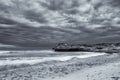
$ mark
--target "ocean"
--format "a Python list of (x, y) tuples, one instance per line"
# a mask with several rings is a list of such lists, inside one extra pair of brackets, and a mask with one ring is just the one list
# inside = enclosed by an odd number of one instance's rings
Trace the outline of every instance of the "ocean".
[(98, 56), (103, 55), (107, 54), (106, 53), (96, 52), (56, 52), (52, 50), (31, 50), (21, 51), (17, 51), (13, 50), (15, 51), (0, 51), (0, 66), (5, 65), (15, 65), (26, 64), (30, 64), (30, 65), (43, 62), (50, 61), (65, 61), (69, 60), (73, 58), (86, 58)]

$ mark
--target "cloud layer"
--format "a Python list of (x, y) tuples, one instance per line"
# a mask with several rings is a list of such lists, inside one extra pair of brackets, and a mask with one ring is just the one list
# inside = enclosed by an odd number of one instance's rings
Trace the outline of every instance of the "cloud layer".
[(28, 0), (0, 0), (0, 42), (2, 43), (13, 44), (17, 45), (24, 46), (27, 44), (29, 46), (35, 46), (46, 45), (61, 42), (84, 43), (87, 42), (96, 42), (115, 41), (119, 41), (120, 27), (120, 5), (119, 7), (120, 2), (119, 0), (113, 1), (115, 0), (58, 0)]

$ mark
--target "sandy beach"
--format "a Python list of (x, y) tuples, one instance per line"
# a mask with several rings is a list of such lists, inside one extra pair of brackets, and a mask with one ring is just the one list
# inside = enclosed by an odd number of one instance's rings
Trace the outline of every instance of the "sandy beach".
[(65, 61), (49, 61), (36, 64), (22, 67), (18, 68), (14, 67), (13, 69), (10, 69), (3, 71), (0, 72), (0, 80), (119, 80), (120, 74), (120, 68), (119, 70), (120, 64), (120, 58), (119, 54), (115, 53), (116, 54), (109, 54), (97, 56), (82, 59), (78, 58), (75, 58), (75, 57), (69, 60)]
[(95, 66), (91, 68), (86, 68), (82, 70), (72, 73), (63, 77), (59, 77), (46, 79), (44, 80), (120, 80), (120, 61), (117, 62), (111, 63), (110, 63), (103, 65), (99, 66)]

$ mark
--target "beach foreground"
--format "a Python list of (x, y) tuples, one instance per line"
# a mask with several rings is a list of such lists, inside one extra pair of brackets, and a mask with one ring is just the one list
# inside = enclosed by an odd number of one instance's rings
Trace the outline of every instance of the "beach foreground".
[(47, 79), (44, 80), (120, 80), (120, 61), (116, 61), (118, 62), (109, 63), (104, 65), (91, 67), (90, 68), (86, 68), (84, 69), (73, 73), (63, 77), (57, 77), (53, 79), (54, 78), (49, 79), (51, 78)]
[(69, 60), (65, 61), (49, 61), (32, 65), (18, 68), (10, 69), (3, 71), (0, 72), (0, 80), (119, 80), (120, 74), (120, 68), (119, 70), (120, 64), (120, 58), (119, 54), (115, 53), (116, 54), (109, 54), (93, 57), (81, 59), (77, 58), (73, 58)]

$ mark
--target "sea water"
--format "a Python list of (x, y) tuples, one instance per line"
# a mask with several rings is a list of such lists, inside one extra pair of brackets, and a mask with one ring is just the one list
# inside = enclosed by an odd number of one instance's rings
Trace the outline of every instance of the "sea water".
[[(103, 55), (107, 54), (106, 53), (96, 52), (55, 52), (51, 50), (46, 50), (34, 51), (36, 50), (32, 51), (28, 50), (29, 51), (0, 51), (0, 57), (1, 55), (0, 61), (0, 65), (12, 65), (27, 64), (32, 64), (30, 65), (43, 62), (56, 60), (57, 61), (66, 61), (76, 57), (77, 58), (86, 58), (98, 56)], [(28, 56), (32, 54), (34, 56)], [(12, 56), (13, 55), (15, 56)], [(24, 56), (25, 55), (27, 56)], [(35, 56), (36, 55), (38, 56)], [(48, 55), (50, 56), (47, 56)], [(3, 56), (5, 57), (2, 57)]]

